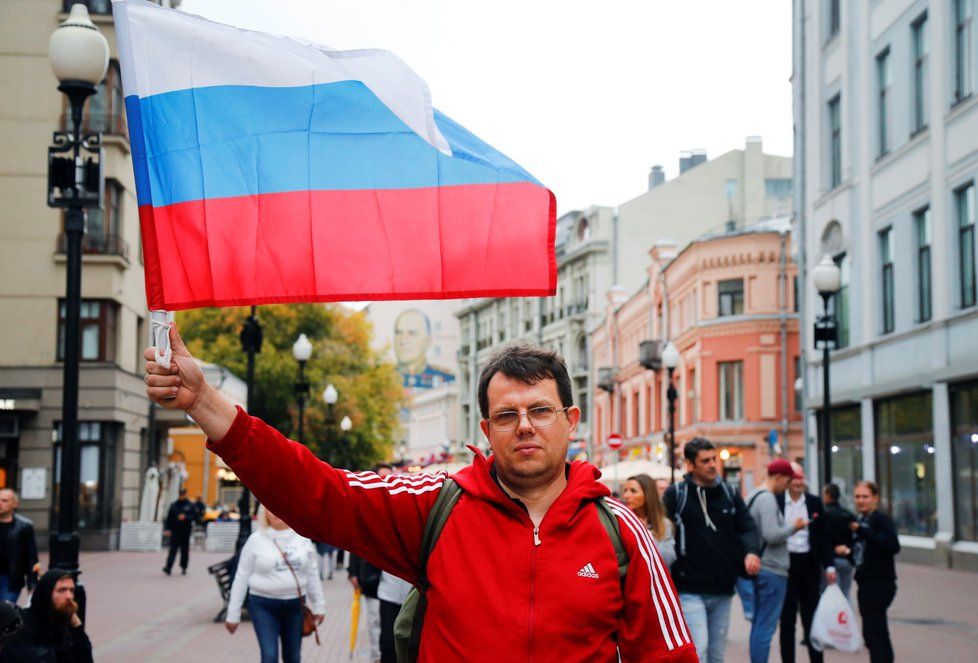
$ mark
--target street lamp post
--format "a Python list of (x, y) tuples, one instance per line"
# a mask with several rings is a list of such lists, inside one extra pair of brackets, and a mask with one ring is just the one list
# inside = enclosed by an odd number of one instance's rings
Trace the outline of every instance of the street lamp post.
[[(48, 151), (48, 206), (65, 209), (64, 228), (66, 263), (66, 293), (64, 307), (64, 348), (60, 483), (57, 529), (50, 537), (50, 566), (78, 571), (80, 540), (76, 530), (79, 506), (78, 390), (79, 386), (81, 280), (81, 260), (82, 242), (85, 231), (85, 208), (100, 207), (102, 200), (101, 155), (101, 137), (98, 133), (82, 136), (82, 119), (85, 100), (94, 93), (107, 72), (109, 53), (107, 41), (90, 19), (85, 5), (74, 4), (68, 17), (52, 34), (49, 41), (49, 60), (59, 83), (58, 89), (69, 98), (72, 131), (56, 131)], [(79, 586), (77, 600), (83, 612), (84, 594)]]
[(674, 383), (674, 372), (680, 362), (680, 355), (673, 343), (667, 342), (662, 353), (662, 365), (667, 369), (668, 379), (667, 393), (669, 424), (669, 452), (670, 484), (675, 484), (675, 441), (674, 437), (675, 427), (675, 405), (678, 395)]
[(345, 415), (340, 423), (340, 428), (344, 435), (343, 441), (344, 443), (344, 460), (343, 465), (349, 468), (352, 464), (352, 449), (349, 440), (346, 439), (345, 434), (349, 432), (352, 428), (352, 421), (349, 416)]
[(305, 334), (301, 333), (292, 348), (293, 355), (299, 365), (298, 380), (295, 386), (298, 400), (298, 440), (300, 444), (304, 444), (304, 416), (305, 402), (309, 389), (309, 384), (305, 378), (305, 368), (306, 362), (310, 359), (312, 352), (312, 345)]
[(823, 314), (816, 318), (814, 332), (815, 348), (821, 347), (823, 354), (823, 403), (822, 424), (820, 428), (820, 436), (822, 451), (822, 484), (829, 484), (832, 479), (832, 457), (830, 428), (831, 420), (830, 375), (830, 350), (837, 346), (837, 322), (830, 308), (830, 300), (839, 290), (841, 283), (841, 273), (839, 268), (827, 253), (813, 270), (813, 280), (823, 302)]
[[(255, 354), (260, 352), (263, 339), (263, 331), (256, 316), (256, 306), (251, 306), (250, 315), (247, 319), (240, 333), (240, 340), (242, 351), (246, 353), (246, 410), (249, 415), (253, 415), (255, 406), (254, 389)], [(236, 551), (238, 554), (251, 534), (251, 507), (250, 492), (248, 488), (242, 484), (241, 496), (239, 500), (239, 532), (236, 544)]]
[(322, 393), (322, 397), (327, 407), (325, 422), (325, 435), (324, 446), (321, 452), (320, 456), (326, 456), (327, 451), (330, 447), (330, 438), (331, 428), (334, 422), (334, 407), (338, 399), (338, 392), (332, 384), (328, 384)]

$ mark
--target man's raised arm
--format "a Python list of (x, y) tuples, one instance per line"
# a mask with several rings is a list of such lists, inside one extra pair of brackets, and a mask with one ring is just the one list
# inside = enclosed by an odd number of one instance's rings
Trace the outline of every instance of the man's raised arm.
[(185, 410), (209, 438), (208, 447), (223, 459), (262, 503), (302, 535), (348, 550), (411, 582), (416, 577), (421, 538), (427, 514), (434, 502), (445, 475), (380, 477), (370, 472), (354, 473), (334, 468), (315, 457), (307, 447), (289, 440), (257, 418), (249, 416), (224, 399), (218, 391), (209, 385), (175, 329), (170, 328), (171, 368), (164, 368), (154, 361), (154, 348), (146, 349), (147, 395), (164, 408)]

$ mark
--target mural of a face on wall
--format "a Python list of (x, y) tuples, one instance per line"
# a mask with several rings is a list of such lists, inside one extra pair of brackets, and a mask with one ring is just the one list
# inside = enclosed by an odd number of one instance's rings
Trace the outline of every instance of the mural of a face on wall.
[(446, 382), (454, 381), (455, 377), (450, 373), (437, 369), (429, 364), (427, 354), (432, 342), (430, 321), (424, 313), (416, 309), (409, 309), (400, 313), (395, 320), (394, 339), (394, 348), (397, 364), (397, 369), (401, 375), (403, 387), (429, 389)]

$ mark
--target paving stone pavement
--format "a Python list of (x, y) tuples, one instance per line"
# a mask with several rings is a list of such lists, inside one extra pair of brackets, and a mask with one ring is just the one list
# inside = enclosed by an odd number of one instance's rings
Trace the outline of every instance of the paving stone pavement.
[[(164, 553), (83, 552), (81, 566), (89, 597), (88, 632), (93, 642), (95, 659), (99, 663), (146, 661), (202, 661), (209, 663), (258, 661), (258, 645), (250, 624), (245, 622), (233, 636), (213, 620), (221, 605), (215, 582), (205, 567), (227, 558), (227, 554), (193, 551), (187, 577), (176, 574), (167, 578), (161, 571)], [(978, 574), (904, 564), (898, 565), (899, 587), (889, 623), (898, 661), (974, 661), (974, 646), (978, 639)], [(324, 585), (328, 616), (320, 628), (321, 644), (318, 648), (311, 637), (304, 640), (303, 661), (317, 663), (369, 663), (364, 607), (361, 616), (357, 646), (351, 658), (349, 644), (351, 588), (346, 580), (346, 572), (341, 570)], [(727, 663), (748, 662), (747, 647), (749, 628), (735, 597), (726, 658)], [(825, 659), (830, 663), (868, 660), (866, 652), (854, 655), (829, 652)], [(770, 661), (779, 661), (776, 634)], [(797, 661), (807, 661), (807, 654), (798, 646)]]
[[(88, 593), (87, 631), (93, 643), (94, 660), (100, 663), (130, 663), (136, 661), (203, 661), (209, 663), (228, 661), (239, 663), (259, 660), (257, 641), (250, 622), (244, 622), (233, 636), (221, 624), (212, 622), (222, 605), (215, 581), (205, 568), (229, 557), (228, 553), (210, 553), (194, 550), (191, 554), (188, 575), (181, 576), (178, 569), (171, 577), (161, 573), (165, 553), (103, 552), (83, 553), (81, 558), (82, 578)], [(321, 645), (317, 646), (312, 636), (303, 640), (302, 661), (315, 663), (370, 663), (366, 637), (365, 606), (362, 606), (357, 646), (352, 656), (349, 645), (352, 588), (346, 580), (346, 570), (339, 570), (331, 581), (323, 582), (328, 616), (319, 627)]]

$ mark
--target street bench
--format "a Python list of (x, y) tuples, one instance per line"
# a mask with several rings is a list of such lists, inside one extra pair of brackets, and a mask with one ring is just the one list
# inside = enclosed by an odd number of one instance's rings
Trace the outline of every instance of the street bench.
[[(223, 606), (215, 618), (213, 622), (223, 622), (226, 617), (231, 590), (238, 559), (237, 554), (228, 559), (210, 566), (207, 569), (210, 574), (214, 576), (216, 582), (223, 602)], [(242, 619), (246, 618), (243, 610)]]

